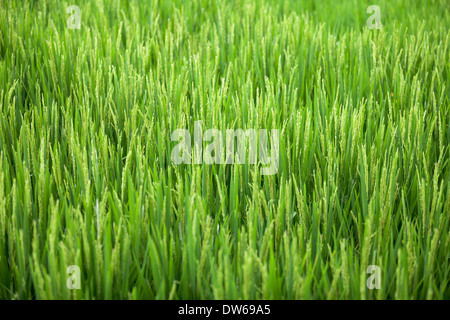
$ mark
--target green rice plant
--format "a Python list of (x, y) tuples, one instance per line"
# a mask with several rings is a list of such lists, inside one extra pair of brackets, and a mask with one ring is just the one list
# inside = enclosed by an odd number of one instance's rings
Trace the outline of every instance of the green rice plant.
[[(147, 1), (12, 1), (3, 1), (0, 10), (0, 299), (450, 299), (450, 101), (448, 79), (450, 71), (450, 16), (446, 0), (408, 1), (379, 1), (382, 29), (366, 28), (368, 2), (344, 0), (339, 3), (315, 0)], [(262, 164), (222, 164), (172, 163), (171, 153), (177, 142), (171, 140), (172, 131), (182, 128), (193, 134), (195, 121), (202, 121), (204, 129), (278, 129), (280, 133), (279, 168), (275, 175), (261, 175)], [(81, 11), (80, 29), (68, 29), (69, 5), (77, 5)], [(68, 266), (80, 267), (80, 290), (67, 287)], [(369, 265), (380, 267), (380, 289), (372, 289), (367, 286)], [(252, 153), (246, 144), (246, 159)]]

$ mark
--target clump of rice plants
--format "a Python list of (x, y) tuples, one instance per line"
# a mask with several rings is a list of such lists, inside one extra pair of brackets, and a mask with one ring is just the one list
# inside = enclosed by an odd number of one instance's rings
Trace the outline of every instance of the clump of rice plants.
[[(62, 1), (54, 0), (32, 1), (3, 1), (0, 10), (0, 299), (450, 299), (450, 85), (450, 15), (447, 1), (379, 1), (382, 29), (369, 29), (366, 25), (368, 3), (357, 1), (282, 0), (182, 1)], [(170, 155), (176, 143), (170, 138), (174, 129), (186, 129), (192, 134), (196, 120), (224, 132), (231, 129), (279, 129), (279, 166), (275, 175), (261, 175), (261, 164), (239, 163), (173, 163)], [(80, 28), (68, 28), (68, 6), (80, 7)], [(80, 289), (68, 288), (68, 267), (78, 266)], [(368, 287), (369, 270), (379, 270), (378, 288)]]

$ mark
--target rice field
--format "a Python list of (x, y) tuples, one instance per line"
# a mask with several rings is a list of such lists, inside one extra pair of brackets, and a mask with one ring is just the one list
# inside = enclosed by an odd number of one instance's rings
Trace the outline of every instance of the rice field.
[[(154, 0), (32, 1), (0, 0), (0, 299), (450, 299), (450, 93), (448, 79), (450, 72), (450, 7), (447, 0), (344, 1), (234, 0)], [(187, 163), (175, 164), (170, 156), (177, 143), (170, 137), (176, 129), (185, 129), (193, 135), (195, 121), (202, 121), (203, 130), (279, 130), (279, 147), (270, 146), (280, 156), (276, 174), (262, 175), (263, 163), (195, 163), (193, 158)], [(379, 5), (382, 29), (368, 29), (369, 5)], [(74, 4), (80, 8), (79, 27), (72, 28), (76, 17), (66, 9)], [(70, 265), (79, 269), (79, 279), (71, 278)], [(376, 288), (368, 286), (372, 274), (377, 274)], [(245, 143), (246, 158), (252, 153)]]

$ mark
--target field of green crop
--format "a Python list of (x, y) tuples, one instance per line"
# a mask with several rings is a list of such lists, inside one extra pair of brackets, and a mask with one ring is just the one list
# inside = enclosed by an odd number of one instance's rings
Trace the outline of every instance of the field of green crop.
[[(48, 1), (0, 0), (0, 299), (450, 299), (450, 32), (450, 8), (448, 0), (345, 1), (243, 0), (142, 1), (138, 0)], [(261, 164), (173, 164), (171, 133), (180, 127), (192, 132), (195, 121), (202, 121), (204, 129), (280, 129), (279, 168), (275, 175), (261, 175)], [(367, 28), (367, 6), (379, 5), (382, 29)], [(70, 289), (68, 285), (68, 266), (80, 267), (80, 289)], [(68, 28), (70, 5), (77, 5), (81, 12), (79, 29)], [(367, 287), (369, 265), (379, 267), (379, 289)]]

